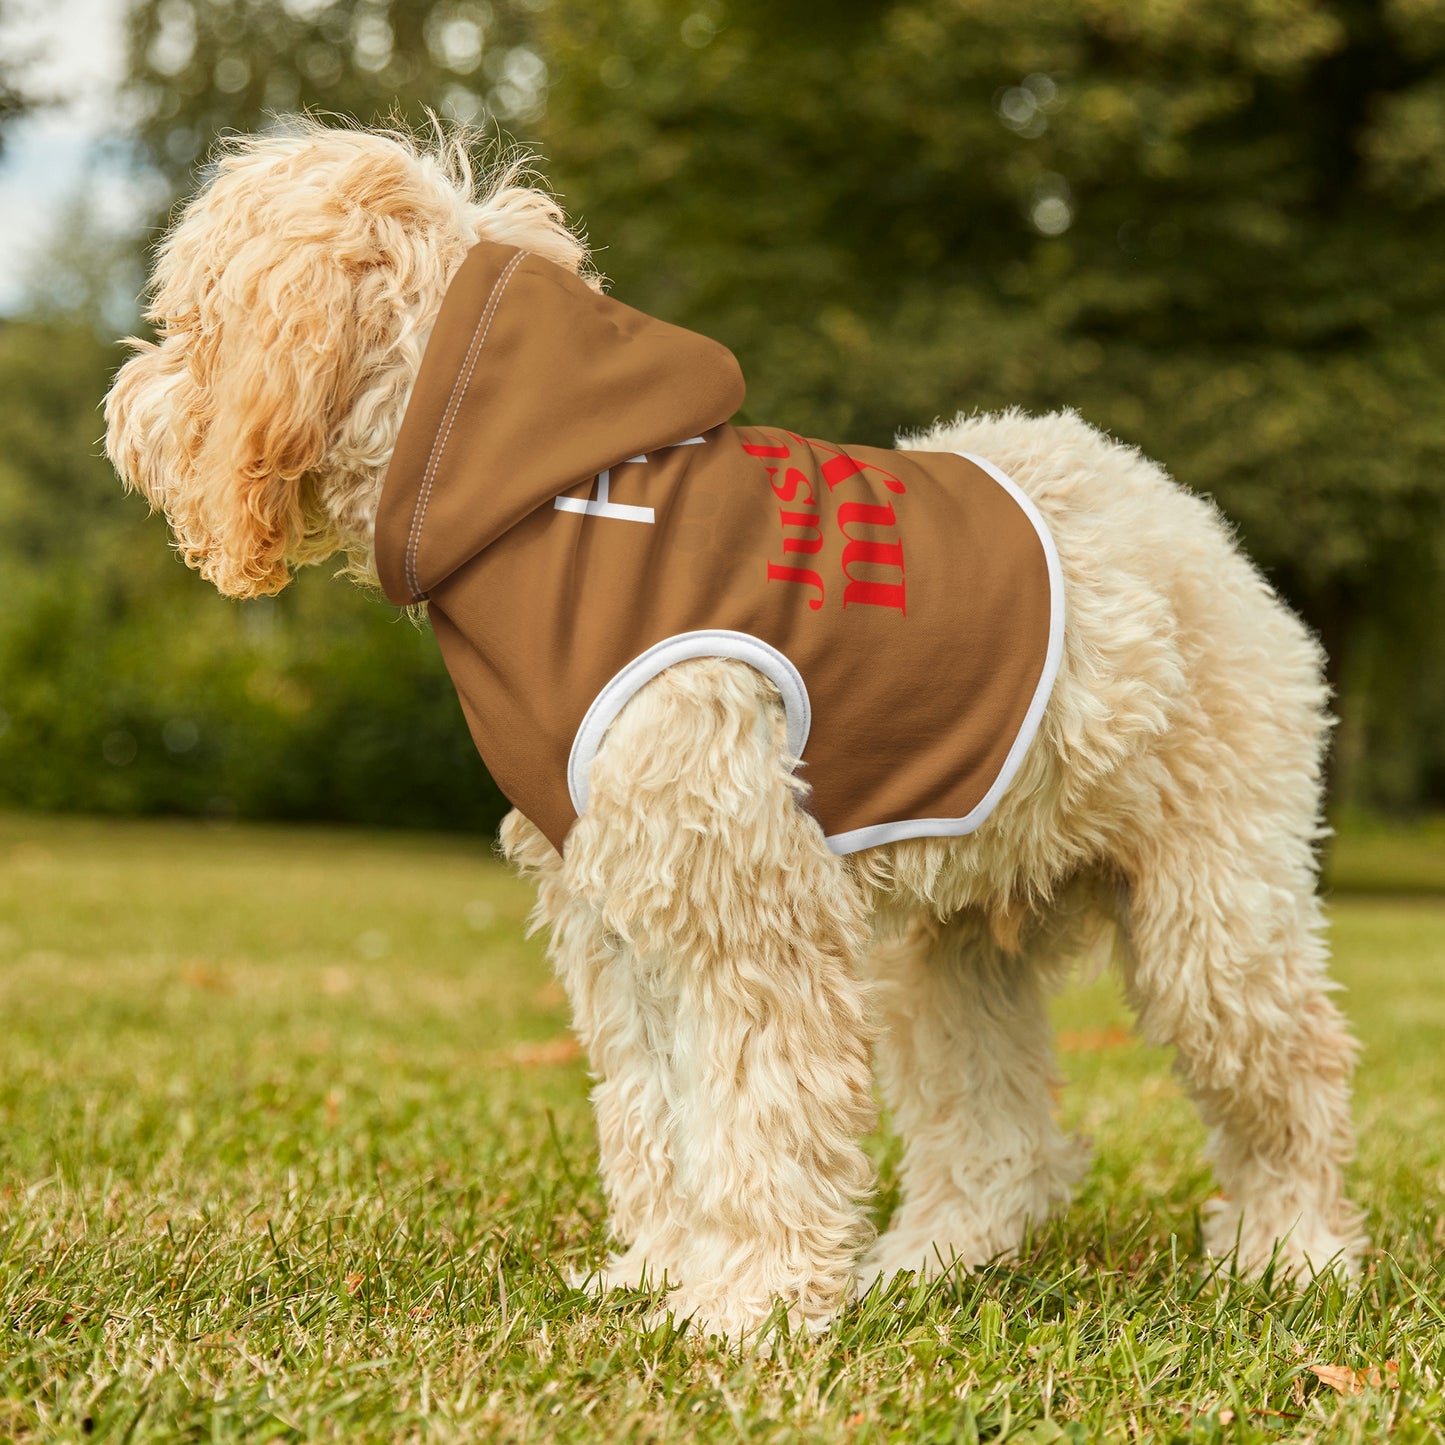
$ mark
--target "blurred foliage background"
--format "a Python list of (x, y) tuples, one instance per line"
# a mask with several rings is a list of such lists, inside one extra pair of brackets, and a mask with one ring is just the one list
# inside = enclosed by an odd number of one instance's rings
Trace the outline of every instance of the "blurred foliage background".
[[(173, 200), (192, 189), (218, 132), (262, 127), (297, 107), (422, 124), (426, 107), (537, 150), (543, 175), (596, 246), (597, 263), (624, 300), (729, 343), (750, 379), (746, 417), (874, 445), (957, 409), (1072, 406), (1217, 500), (1274, 583), (1325, 639), (1341, 718), (1332, 770), (1335, 804), (1401, 813), (1445, 803), (1445, 0), (608, 0), (140, 0), (130, 8), (130, 60), (115, 146), (137, 178)], [(100, 239), (77, 213), (26, 313), (0, 323), (0, 803), (48, 808), (321, 818), (471, 827), (493, 823), (504, 806), (475, 757), (432, 641), (381, 603), (318, 574), (265, 603), (227, 604), (178, 564), (138, 499), (123, 497), (100, 452), (98, 402), (120, 357), (105, 316), (132, 292), (154, 229), (129, 244)], [(0, 59), (0, 131), (25, 98)]]

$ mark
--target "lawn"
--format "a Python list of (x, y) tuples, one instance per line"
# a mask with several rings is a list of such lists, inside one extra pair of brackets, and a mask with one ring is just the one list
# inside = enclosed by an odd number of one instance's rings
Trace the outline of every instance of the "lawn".
[[(1368, 839), (1341, 850), (1331, 909), (1339, 976), (1365, 1049), (1357, 1085), (1361, 1146), (1353, 1181), (1376, 1242), (1362, 1287), (1272, 1291), (1217, 1280), (1198, 1259), (1198, 1207), (1213, 1187), (1199, 1157), (1203, 1134), (1159, 1054), (1138, 1046), (1110, 981), (1076, 989), (1059, 1001), (1065, 1117), (1096, 1140), (1097, 1162), (1073, 1208), (1040, 1231), (1018, 1265), (865, 1301), (820, 1342), (783, 1342), (772, 1359), (741, 1357), (665, 1330), (644, 1332), (642, 1296), (596, 1302), (568, 1287), (567, 1271), (603, 1248), (585, 1070), (567, 1041), (565, 1004), (523, 922), (530, 896), (476, 841), (311, 830), (0, 818), (0, 1440), (687, 1440), (691, 1441), (1444, 1440), (1445, 1392), (1445, 897), (1345, 893), (1390, 881)], [(892, 1153), (879, 1142), (886, 1209)], [(1408, 886), (1439, 884), (1426, 868)]]

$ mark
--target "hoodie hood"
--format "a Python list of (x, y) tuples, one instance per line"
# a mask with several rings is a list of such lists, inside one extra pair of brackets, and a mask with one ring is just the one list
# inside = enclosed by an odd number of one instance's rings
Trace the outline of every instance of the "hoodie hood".
[(480, 241), (470, 252), (448, 288), (421, 365), (385, 480), (376, 525), (376, 568), (386, 597), (403, 607), (417, 602), (533, 512), (620, 462), (676, 443), (727, 422), (743, 402), (745, 386), (735, 357), (717, 342), (647, 316), (594, 290), (557, 264), (512, 246)]

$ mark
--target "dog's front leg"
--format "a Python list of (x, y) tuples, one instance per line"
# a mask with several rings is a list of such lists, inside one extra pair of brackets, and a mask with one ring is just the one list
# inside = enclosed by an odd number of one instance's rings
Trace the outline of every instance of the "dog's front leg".
[(589, 806), (567, 842), (564, 872), (570, 894), (594, 907), (609, 938), (632, 960), (633, 1006), (597, 1014), (598, 1028), (648, 1038), (665, 1097), (671, 1207), (681, 1228), (670, 1233), (668, 1311), (702, 1331), (738, 1340), (758, 1332), (781, 1299), (795, 1325), (821, 1329), (847, 1297), (857, 1255), (871, 1234), (864, 1210), (872, 1173), (860, 1143), (874, 1119), (863, 989), (853, 967), (864, 938), (863, 902), (848, 869), (827, 850), (817, 825), (798, 806), (777, 699), (761, 676), (743, 664), (710, 660), (679, 664), (642, 689), (615, 723), (592, 768)]
[(675, 1000), (649, 961), (604, 927), (596, 902), (570, 888), (562, 859), (543, 835), (518, 811), (503, 820), (501, 839), (503, 855), (538, 886), (538, 900), (531, 922), (549, 934), (549, 956), (570, 1001), (573, 1024), (596, 1081), (591, 1095), (597, 1118), (600, 1174), (609, 1209), (608, 1231), (619, 1249), (600, 1268), (578, 1273), (578, 1282), (593, 1291), (676, 1282), (684, 1228), (673, 1182), (667, 1123), (669, 1107), (666, 1077)]

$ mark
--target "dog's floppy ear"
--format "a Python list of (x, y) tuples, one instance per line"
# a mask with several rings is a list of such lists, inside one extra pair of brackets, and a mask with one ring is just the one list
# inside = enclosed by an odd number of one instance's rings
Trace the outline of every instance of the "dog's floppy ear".
[(308, 517), (307, 478), (325, 458), (330, 432), (348, 395), (360, 348), (356, 276), (343, 258), (319, 244), (258, 237), (231, 258), (223, 274), (211, 275), (193, 289), (194, 304), (169, 315), (164, 287), (154, 308), (167, 318), (159, 346), (138, 343), (138, 354), (123, 367), (107, 401), (107, 448), (121, 475), (166, 512), (184, 560), (228, 596), (250, 597), (277, 592), (290, 580), (289, 562), (308, 560), (320, 518)]
[(358, 274), (320, 244), (277, 247), (276, 255), (251, 268), (230, 268), (216, 303), (214, 325), (192, 343), (190, 365), (200, 390), (211, 398), (209, 422), (193, 459), (198, 484), (210, 502), (209, 531), (193, 564), (225, 594), (250, 597), (280, 590), (291, 579), (287, 561), (306, 561), (308, 535), (316, 526), (307, 515), (306, 480), (323, 462), (340, 407), (349, 405), (360, 351)]

